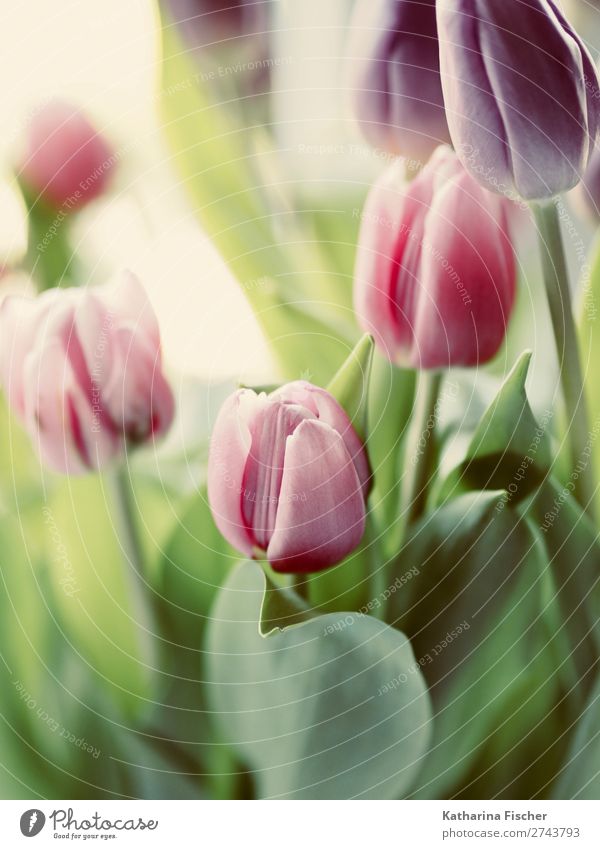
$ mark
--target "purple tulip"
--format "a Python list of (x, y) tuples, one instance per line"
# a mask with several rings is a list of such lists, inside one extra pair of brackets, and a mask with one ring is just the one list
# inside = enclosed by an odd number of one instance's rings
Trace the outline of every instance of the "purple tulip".
[(425, 161), (439, 144), (449, 142), (449, 133), (445, 115), (439, 65), (435, 0), (359, 0), (354, 26), (354, 44), (351, 50), (355, 111), (363, 134), (370, 143), (389, 152)]
[(339, 562), (358, 545), (364, 533), (370, 473), (366, 452), (345, 411), (328, 392), (302, 380), (288, 384), (269, 395), (241, 388), (227, 400), (220, 412), (212, 435), (208, 469), (208, 498), (216, 524), (227, 540), (249, 558), (263, 551), (275, 571), (296, 573), (317, 571)]
[(510, 202), (483, 189), (468, 173), (450, 148), (441, 147), (412, 182), (406, 182), (401, 162), (394, 163), (372, 187), (363, 212), (356, 263), (354, 297), (357, 316), (363, 329), (374, 336), (376, 343), (390, 360), (401, 366), (440, 369), (452, 366), (474, 366), (485, 362), (495, 355), (504, 339), (515, 296), (515, 261), (507, 223)]
[(586, 166), (600, 123), (599, 99), (594, 95), (600, 87), (596, 69), (583, 43), (553, 0), (438, 0), (437, 12), (442, 80), (447, 119), (453, 143), (464, 165), (487, 188), (503, 193), (515, 191), (525, 199), (545, 199), (569, 189), (579, 181)]
[(173, 396), (162, 371), (158, 323), (141, 285), (132, 273), (126, 273), (117, 285), (91, 289), (51, 289), (36, 298), (8, 297), (0, 309), (0, 377), (12, 409), (23, 423), (44, 462), (55, 471), (71, 474), (100, 469), (127, 449), (159, 436), (169, 428), (174, 412)]
[(67, 212), (80, 208), (99, 196), (105, 191), (115, 165), (114, 151), (82, 111), (70, 104), (58, 101), (51, 101), (34, 114), (27, 129), (25, 149), (22, 157), (20, 174), (25, 185), (51, 207)]

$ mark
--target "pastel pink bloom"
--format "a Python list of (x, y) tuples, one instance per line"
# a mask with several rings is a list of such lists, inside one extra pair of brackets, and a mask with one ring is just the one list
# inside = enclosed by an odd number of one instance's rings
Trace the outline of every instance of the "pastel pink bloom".
[(100, 469), (127, 449), (166, 433), (173, 417), (174, 398), (162, 370), (158, 323), (141, 285), (133, 274), (125, 272), (116, 284), (86, 289), (50, 289), (36, 298), (8, 297), (0, 308), (0, 378), (12, 409), (24, 425), (44, 462), (55, 471), (72, 474)]
[(361, 327), (373, 335), (378, 345), (390, 360), (401, 366), (434, 369), (482, 364), (495, 355), (503, 341), (514, 301), (516, 273), (513, 248), (508, 232), (509, 201), (484, 189), (463, 167), (455, 153), (447, 147), (439, 147), (426, 167), (410, 182), (405, 181), (402, 161), (392, 164), (372, 187), (364, 209), (356, 261), (354, 294), (355, 310)]
[(280, 572), (313, 572), (338, 563), (359, 544), (364, 532), (370, 471), (365, 449), (344, 410), (328, 392), (305, 381), (295, 381), (268, 395), (241, 388), (227, 400), (220, 411), (211, 440), (208, 469), (208, 498), (215, 521), (220, 531), (233, 546), (250, 558), (263, 551), (274, 569)]
[(25, 148), (21, 161), (21, 175), (25, 184), (51, 207), (62, 208), (66, 212), (79, 208), (102, 194), (105, 190), (115, 164), (114, 152), (83, 112), (73, 105), (59, 101), (51, 101), (33, 115), (27, 130)]

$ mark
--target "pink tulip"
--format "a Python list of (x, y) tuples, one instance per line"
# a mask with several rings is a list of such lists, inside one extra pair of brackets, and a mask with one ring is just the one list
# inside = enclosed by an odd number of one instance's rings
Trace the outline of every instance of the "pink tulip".
[(51, 207), (68, 212), (81, 207), (102, 194), (105, 190), (116, 161), (113, 150), (85, 115), (73, 105), (57, 101), (51, 101), (34, 114), (28, 127), (24, 154), (21, 161), (21, 175), (25, 185)]
[(355, 309), (361, 326), (375, 337), (376, 342), (390, 360), (401, 366), (434, 369), (482, 364), (495, 355), (503, 341), (515, 294), (515, 261), (507, 225), (510, 204), (505, 198), (488, 192), (470, 176), (450, 149), (442, 146), (416, 178), (406, 183), (401, 162), (394, 163), (372, 187), (363, 212), (355, 272)]
[(295, 381), (268, 395), (247, 389), (238, 390), (225, 403), (218, 416), (211, 442), (208, 472), (208, 498), (215, 521), (221, 532), (232, 545), (250, 558), (263, 551), (274, 569), (280, 572), (313, 572), (338, 563), (358, 545), (364, 533), (370, 473), (366, 452), (346, 413), (328, 392), (304, 381)]
[(172, 393), (162, 371), (158, 323), (141, 285), (133, 274), (126, 272), (116, 285), (87, 289), (51, 289), (36, 298), (8, 297), (0, 307), (0, 378), (12, 408), (30, 435), (43, 461), (56, 471), (73, 474), (100, 469), (127, 449), (159, 436), (168, 430), (175, 409)]

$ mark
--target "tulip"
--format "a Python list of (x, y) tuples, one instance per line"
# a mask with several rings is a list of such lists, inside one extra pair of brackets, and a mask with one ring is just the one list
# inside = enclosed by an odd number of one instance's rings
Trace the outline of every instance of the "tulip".
[(8, 297), (0, 307), (0, 378), (11, 407), (26, 429), (44, 462), (55, 471), (72, 474), (101, 469), (126, 450), (163, 434), (170, 425), (174, 410), (173, 396), (162, 371), (158, 324), (141, 285), (134, 275), (128, 272), (115, 285), (86, 289), (50, 289), (36, 298)]
[(345, 411), (328, 392), (305, 381), (295, 381), (268, 395), (241, 388), (226, 401), (219, 414), (211, 440), (208, 469), (208, 498), (217, 527), (229, 542), (248, 557), (265, 556), (276, 571), (290, 573), (313, 572), (338, 563), (358, 545), (364, 533), (370, 473), (366, 452)]
[(401, 366), (440, 369), (452, 366), (472, 366), (486, 362), (497, 352), (504, 338), (515, 295), (515, 266), (513, 250), (507, 232), (508, 201), (483, 189), (467, 172), (449, 147), (441, 147), (412, 182), (406, 183), (400, 161), (391, 165), (371, 189), (362, 217), (355, 273), (355, 308), (361, 327), (375, 337), (376, 343), (390, 360)]
[(391, 153), (426, 161), (436, 147), (450, 139), (445, 115), (439, 65), (435, 0), (360, 0), (353, 28), (354, 33), (351, 54), (355, 112), (362, 132), (371, 144)]
[(595, 95), (600, 88), (600, 81), (589, 53), (553, 0), (438, 0), (437, 13), (443, 93), (452, 141), (465, 167), (487, 188), (502, 193), (514, 192), (528, 200), (545, 199), (572, 188), (581, 178), (600, 124), (600, 102)]
[(34, 114), (27, 129), (24, 152), (21, 161), (20, 175), (26, 189), (43, 200), (47, 206), (69, 212), (80, 208), (102, 194), (106, 189), (116, 161), (113, 150), (85, 115), (78, 109), (70, 104), (57, 101), (51, 101)]

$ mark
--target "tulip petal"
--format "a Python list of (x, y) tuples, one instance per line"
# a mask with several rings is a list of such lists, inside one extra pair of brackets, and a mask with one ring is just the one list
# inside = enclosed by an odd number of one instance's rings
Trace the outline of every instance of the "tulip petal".
[(25, 420), (26, 426), (42, 460), (56, 471), (68, 474), (80, 474), (89, 470), (100, 468), (119, 451), (120, 441), (115, 434), (99, 426), (89, 398), (82, 389), (71, 367), (70, 361), (60, 340), (54, 338), (42, 348), (37, 348), (28, 356), (24, 365), (25, 403)]
[(362, 486), (365, 499), (368, 495), (372, 479), (370, 466), (365, 448), (345, 411), (331, 394), (327, 391), (306, 381), (298, 380), (289, 383), (272, 393), (271, 398), (281, 398), (289, 402), (294, 402), (307, 408), (321, 421), (329, 425), (341, 435), (343, 439), (349, 454), (354, 462), (358, 476)]
[(527, 0), (496, 2), (485, 0), (439, 0), (437, 10), (443, 90), (451, 135), (458, 154), (474, 176), (489, 189), (502, 193), (516, 189), (524, 199), (547, 198), (573, 187), (580, 179), (598, 130), (600, 107), (594, 94), (598, 86), (598, 77), (590, 55), (553, 0)]
[(450, 141), (445, 115), (439, 68), (435, 0), (421, 0), (417, 3), (403, 0), (361, 0), (356, 6), (349, 52), (355, 97), (355, 110), (363, 134), (374, 145), (390, 152), (421, 161), (426, 160), (438, 145)]
[(257, 396), (251, 389), (241, 389), (232, 395), (224, 404), (219, 413), (212, 433), (208, 463), (207, 485), (209, 502), (215, 523), (219, 530), (232, 546), (247, 556), (252, 556), (254, 543), (253, 538), (242, 513), (243, 478), (252, 440), (249, 423), (258, 410), (266, 403), (266, 395)]
[(262, 549), (266, 549), (272, 536), (275, 525), (280, 490), (284, 469), (287, 439), (307, 416), (312, 416), (310, 411), (298, 405), (279, 401), (271, 395), (267, 404), (258, 412), (249, 425), (252, 441), (242, 484), (242, 511), (245, 523), (250, 528), (256, 545)]
[(415, 320), (415, 349), (413, 353), (413, 365), (422, 368), (444, 368), (452, 366), (472, 366), (485, 362), (495, 355), (504, 339), (515, 296), (515, 262), (507, 229), (506, 202), (502, 197), (490, 194), (463, 171), (438, 191), (427, 219), (421, 274), (423, 288)]
[(364, 533), (366, 514), (362, 488), (354, 465), (341, 436), (328, 425), (317, 420), (306, 420), (299, 425), (287, 441), (284, 470), (279, 498), (275, 530), (267, 551), (267, 557), (274, 569), (280, 572), (313, 572), (338, 563), (358, 545)]

